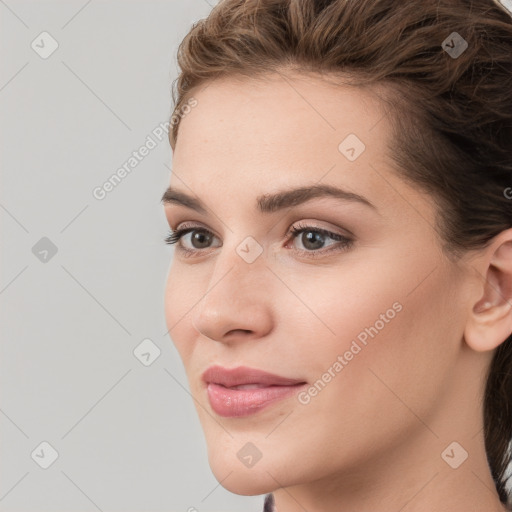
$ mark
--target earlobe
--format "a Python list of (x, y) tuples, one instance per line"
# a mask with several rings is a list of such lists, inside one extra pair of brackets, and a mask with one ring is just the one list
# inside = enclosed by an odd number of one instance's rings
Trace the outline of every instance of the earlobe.
[(509, 337), (512, 332), (512, 229), (508, 229), (497, 236), (492, 244), (485, 249), (484, 256), (475, 267), (481, 279), (478, 301), (473, 304), (464, 334), (465, 341), (472, 349), (479, 352), (493, 350)]

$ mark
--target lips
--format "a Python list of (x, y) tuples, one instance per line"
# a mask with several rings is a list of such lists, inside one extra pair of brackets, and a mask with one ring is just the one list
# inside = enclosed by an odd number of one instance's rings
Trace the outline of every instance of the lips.
[(209, 367), (202, 376), (204, 382), (217, 384), (228, 388), (243, 389), (259, 388), (273, 386), (291, 386), (304, 383), (306, 381), (288, 378), (266, 372), (253, 368), (241, 366), (231, 369), (224, 368), (218, 365)]
[(307, 384), (303, 381), (284, 377), (248, 367), (239, 367), (231, 369), (227, 369), (220, 366), (211, 366), (203, 373), (202, 378), (206, 385), (206, 392), (213, 411), (220, 416), (229, 417), (244, 417), (255, 413), (297, 393)]

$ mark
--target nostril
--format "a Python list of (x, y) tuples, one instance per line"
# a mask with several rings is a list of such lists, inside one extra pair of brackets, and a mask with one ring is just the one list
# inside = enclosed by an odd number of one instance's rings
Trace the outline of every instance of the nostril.
[(239, 329), (234, 329), (230, 331), (225, 335), (228, 336), (232, 334), (245, 333), (249, 333), (253, 332), (251, 330)]

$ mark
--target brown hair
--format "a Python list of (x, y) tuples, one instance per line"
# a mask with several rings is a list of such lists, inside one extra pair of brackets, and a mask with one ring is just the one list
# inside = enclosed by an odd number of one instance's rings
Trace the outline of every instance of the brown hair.
[[(179, 75), (173, 84), (174, 113), (180, 112), (196, 88), (215, 79), (228, 76), (254, 78), (287, 69), (305, 73), (314, 73), (323, 78), (350, 77), (351, 84), (383, 92), (383, 99), (389, 104), (393, 129), (391, 154), (402, 177), (430, 192), (438, 207), (437, 231), (448, 255), (456, 257), (466, 250), (484, 248), (499, 232), (512, 227), (512, 201), (506, 191), (512, 184), (512, 19), (506, 9), (491, 0), (267, 0), (221, 0), (206, 18), (195, 23), (180, 45), (178, 52)], [(506, 472), (511, 459), (510, 446), (512, 435), (512, 335), (495, 350), (488, 372), (483, 408), (485, 447), (490, 468), (501, 502), (507, 504)], [(179, 131), (179, 117), (174, 116), (168, 139), (174, 151)]]

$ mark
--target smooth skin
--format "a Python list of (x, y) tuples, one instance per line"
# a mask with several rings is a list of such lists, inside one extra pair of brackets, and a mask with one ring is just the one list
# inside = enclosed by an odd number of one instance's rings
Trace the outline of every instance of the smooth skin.
[[(165, 315), (171, 337), (183, 361), (208, 448), (209, 463), (214, 474), (226, 489), (236, 494), (256, 495), (274, 492), (277, 512), (436, 512), (503, 512), (493, 483), (484, 448), (482, 408), (485, 374), (494, 351), (512, 331), (512, 228), (502, 232), (484, 249), (468, 253), (457, 262), (442, 251), (440, 238), (434, 228), (436, 210), (431, 196), (407, 185), (395, 170), (388, 148), (391, 126), (383, 103), (374, 93), (346, 85), (335, 86), (314, 75), (288, 73), (268, 74), (263, 80), (222, 78), (193, 91), (198, 105), (182, 119), (174, 155), (170, 186), (199, 199), (207, 208), (206, 215), (174, 202), (165, 204), (165, 213), (171, 229), (194, 226), (211, 234), (199, 245), (189, 232), (176, 244), (165, 290)], [(243, 365), (314, 384), (331, 368), (331, 380), (305, 405), (294, 395), (249, 416), (234, 418), (219, 417), (211, 408), (201, 374), (213, 363), (230, 368)], [(256, 207), (257, 196), (314, 184), (329, 184), (365, 197), (373, 206), (326, 196), (273, 212), (260, 213)], [(333, 378), (333, 365), (364, 329), (374, 325), (397, 301), (402, 307)], [(305, 232), (294, 237), (288, 230), (297, 225), (321, 228), (352, 239), (350, 247), (319, 233), (314, 244)], [(352, 162), (338, 148), (347, 135), (354, 134), (366, 145), (364, 151)], [(246, 262), (236, 248), (250, 236), (264, 249), (253, 263)], [(236, 454), (249, 441), (261, 452), (261, 460), (247, 468)]]

